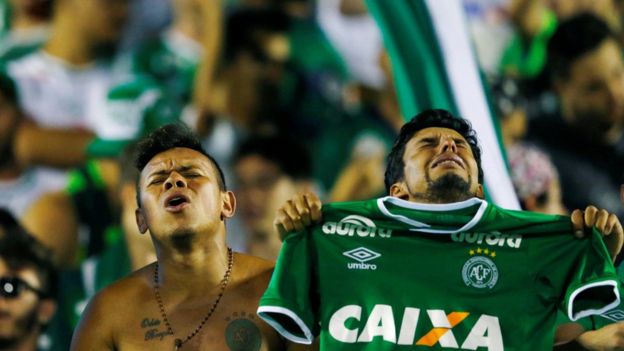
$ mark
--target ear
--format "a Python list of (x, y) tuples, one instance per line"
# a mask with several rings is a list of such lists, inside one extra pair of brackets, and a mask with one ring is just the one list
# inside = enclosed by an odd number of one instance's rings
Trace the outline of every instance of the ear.
[(46, 299), (42, 299), (38, 307), (37, 316), (39, 324), (45, 325), (49, 323), (57, 309), (57, 304), (53, 299), (49, 298), (44, 298)]
[(481, 199), (484, 199), (484, 192), (483, 185), (478, 183), (476, 191), (476, 196)]
[(407, 187), (404, 182), (398, 182), (393, 184), (390, 188), (390, 190), (389, 195), (395, 197), (399, 198), (403, 200), (409, 200), (409, 193), (407, 189)]
[(141, 234), (145, 234), (148, 228), (147, 223), (147, 221), (143, 212), (141, 208), (137, 208), (135, 211), (135, 215), (136, 221), (139, 231)]
[(236, 208), (236, 199), (233, 192), (231, 191), (224, 191), (226, 192), (222, 192), (222, 200), (223, 206), (221, 212), (221, 219), (223, 220), (226, 218), (230, 218), (234, 216)]

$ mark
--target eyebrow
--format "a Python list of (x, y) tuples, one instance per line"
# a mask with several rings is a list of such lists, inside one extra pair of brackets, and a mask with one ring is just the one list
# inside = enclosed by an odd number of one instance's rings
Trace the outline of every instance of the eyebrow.
[[(428, 136), (430, 137), (423, 137), (423, 138), (416, 141), (418, 143), (428, 143), (437, 142), (440, 140), (440, 136), (436, 137)], [(458, 137), (454, 137), (452, 138), (455, 143), (461, 143), (463, 144), (468, 142), (462, 138)]]
[[(174, 169), (176, 172), (180, 173), (199, 168), (196, 166), (190, 165), (192, 166), (181, 166)], [(148, 174), (149, 177), (160, 176), (168, 175), (172, 170), (168, 170), (164, 169), (153, 173)]]

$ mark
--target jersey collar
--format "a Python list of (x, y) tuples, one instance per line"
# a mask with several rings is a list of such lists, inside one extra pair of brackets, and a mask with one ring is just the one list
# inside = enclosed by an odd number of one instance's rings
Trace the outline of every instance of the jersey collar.
[[(452, 234), (469, 230), (477, 224), (481, 219), (488, 205), (487, 201), (477, 198), (473, 198), (460, 202), (444, 204), (430, 204), (410, 202), (391, 196), (388, 196), (377, 199), (377, 205), (380, 211), (386, 216), (411, 226), (410, 230), (434, 234)], [(434, 229), (428, 224), (411, 219), (405, 216), (391, 213), (386, 206), (386, 202), (403, 208), (410, 209), (433, 212), (440, 212), (464, 209), (475, 205), (479, 206), (472, 219), (460, 228), (454, 229)]]

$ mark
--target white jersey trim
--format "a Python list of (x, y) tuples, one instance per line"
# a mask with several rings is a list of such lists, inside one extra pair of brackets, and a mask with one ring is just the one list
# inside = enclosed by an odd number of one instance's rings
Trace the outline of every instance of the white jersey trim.
[[(619, 292), (617, 288), (618, 283), (614, 280), (608, 280), (604, 281), (596, 282), (585, 285), (574, 290), (569, 299), (568, 304), (568, 318), (572, 321), (576, 321), (582, 318), (593, 315), (599, 315), (608, 311), (612, 309), (620, 304), (620, 297)], [(580, 311), (575, 314), (573, 310), (574, 303), (577, 296), (581, 293), (589, 289), (602, 286), (612, 286), (615, 297), (615, 300), (611, 303), (599, 309), (589, 309)]]
[[(314, 338), (311, 331), (299, 317), (296, 313), (287, 308), (278, 306), (260, 306), (257, 311), (257, 314), (266, 322), (270, 325), (284, 337), (293, 342), (303, 344), (312, 344)], [(272, 318), (270, 314), (281, 314), (291, 319), (301, 330), (305, 336), (304, 338), (294, 335), (287, 330), (279, 323)]]
[[(411, 226), (410, 230), (436, 234), (452, 234), (468, 230), (475, 226), (481, 219), (488, 205), (487, 201), (477, 198), (473, 198), (460, 202), (444, 204), (428, 204), (411, 202), (400, 199), (396, 197), (388, 196), (377, 199), (377, 204), (380, 211), (386, 216)], [(404, 208), (429, 211), (434, 212), (450, 211), (455, 210), (462, 209), (479, 204), (479, 207), (473, 218), (463, 226), (461, 228), (448, 230), (444, 229), (430, 229), (431, 225), (411, 219), (405, 216), (390, 213), (385, 205), (385, 201)]]

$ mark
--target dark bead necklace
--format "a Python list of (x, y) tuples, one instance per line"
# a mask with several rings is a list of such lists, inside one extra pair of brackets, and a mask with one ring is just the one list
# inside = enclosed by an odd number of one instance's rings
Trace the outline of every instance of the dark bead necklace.
[[(187, 342), (196, 335), (197, 335), (202, 328), (209, 319), (216, 309), (222, 297), (230, 279), (233, 266), (233, 252), (231, 248), (228, 248), (228, 267), (220, 284), (220, 291), (215, 301), (206, 316), (201, 321), (194, 331), (187, 335), (185, 339), (175, 338), (174, 343), (174, 350), (179, 350), (183, 344)], [(168, 319), (166, 313), (159, 290), (159, 285), (158, 272), (159, 266), (157, 261), (156, 263), (154, 273), (154, 293), (164, 322), (167, 328), (167, 333), (174, 336), (174, 332)]]

